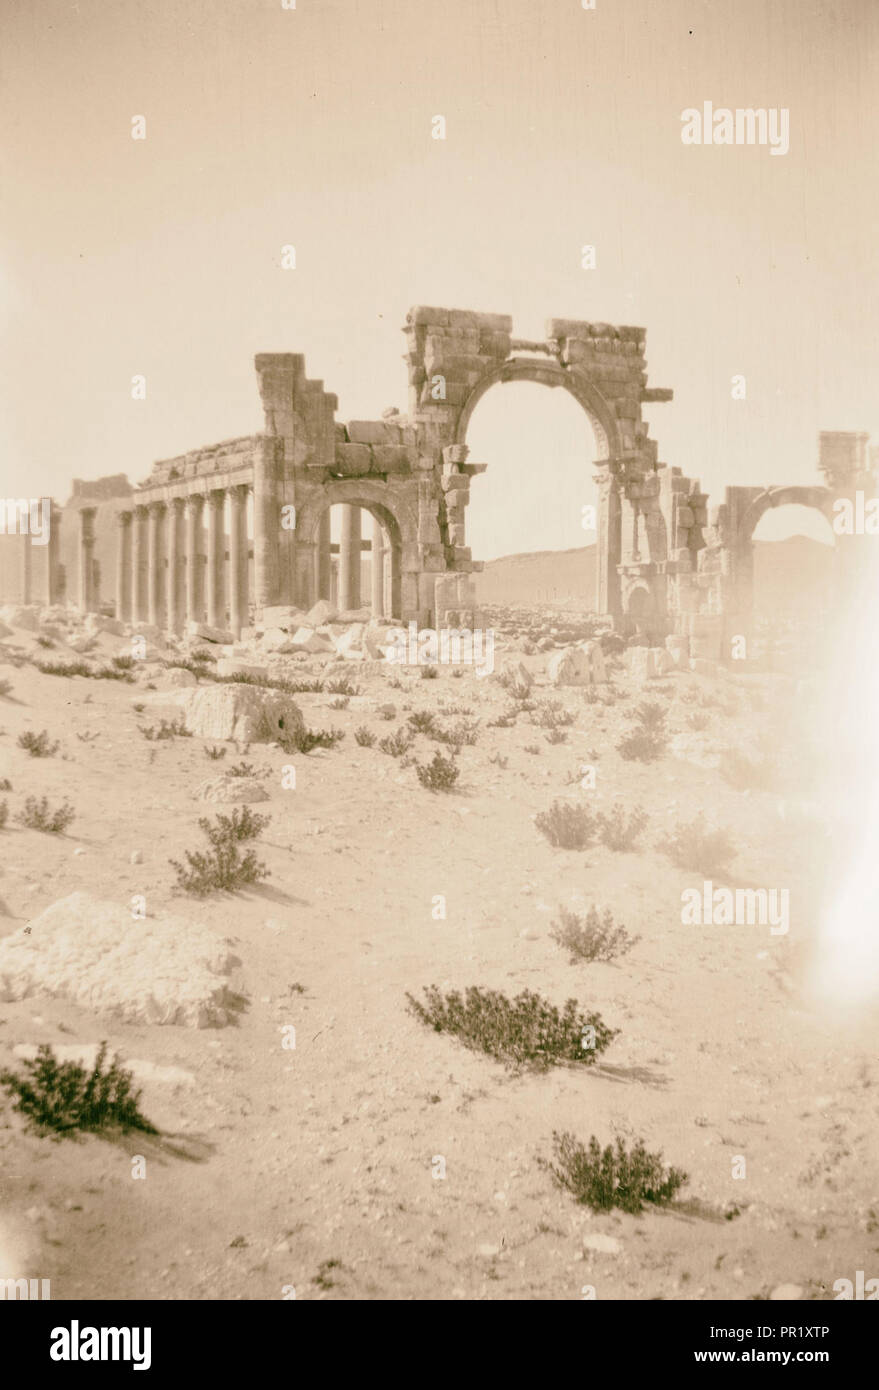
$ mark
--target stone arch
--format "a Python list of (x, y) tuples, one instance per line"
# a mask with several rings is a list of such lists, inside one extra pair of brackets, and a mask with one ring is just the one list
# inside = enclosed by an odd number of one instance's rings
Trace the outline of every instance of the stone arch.
[(741, 546), (750, 545), (754, 531), (765, 513), (772, 508), (788, 505), (798, 505), (813, 508), (822, 512), (832, 527), (835, 494), (826, 488), (790, 485), (768, 488), (753, 499), (741, 518), (738, 529), (737, 544)]
[(630, 587), (625, 597), (625, 612), (630, 619), (637, 620), (652, 616), (655, 611), (655, 600), (649, 586), (644, 582), (638, 582)]
[(466, 443), (466, 435), (472, 413), (482, 396), (494, 385), (520, 381), (524, 381), (567, 390), (578, 402), (587, 414), (595, 436), (598, 454), (595, 464), (608, 464), (620, 460), (622, 449), (618, 424), (611, 406), (601, 393), (580, 371), (563, 367), (560, 363), (526, 358), (511, 358), (483, 375), (472, 388), (458, 416), (455, 431), (455, 443), (462, 445)]
[(480, 399), (495, 385), (523, 381), (565, 390), (572, 395), (587, 415), (595, 438), (597, 454), (594, 464), (598, 471), (593, 475), (599, 486), (599, 514), (597, 556), (597, 606), (599, 610), (618, 617), (620, 611), (619, 572), (622, 549), (622, 518), (618, 477), (622, 469), (623, 449), (619, 425), (613, 407), (582, 371), (564, 366), (560, 362), (512, 357), (481, 376), (471, 389), (457, 418), (454, 437), (456, 445), (464, 445), (471, 416)]
[(387, 483), (360, 478), (329, 479), (322, 488), (313, 492), (297, 513), (297, 589), (300, 607), (309, 608), (316, 602), (315, 557), (318, 526), (324, 513), (334, 505), (351, 505), (367, 512), (380, 522), (388, 538), (390, 549), (391, 584), (391, 612), (387, 617), (404, 618), (417, 609), (417, 576), (419, 569), (417, 534), (417, 518), (410, 507)]
[(787, 505), (805, 506), (821, 512), (833, 529), (833, 504), (836, 494), (830, 489), (819, 486), (784, 485), (766, 488), (750, 497), (740, 516), (731, 539), (730, 576), (732, 583), (731, 594), (725, 605), (728, 611), (734, 612), (743, 624), (751, 624), (754, 608), (754, 558), (753, 535), (761, 519), (769, 510)]

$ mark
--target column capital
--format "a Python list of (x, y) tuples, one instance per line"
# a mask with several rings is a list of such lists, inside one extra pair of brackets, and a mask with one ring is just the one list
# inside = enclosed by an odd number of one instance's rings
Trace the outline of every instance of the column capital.
[(132, 521), (133, 514), (131, 510), (121, 510), (116, 513), (116, 523), (121, 527), (126, 527), (130, 525)]

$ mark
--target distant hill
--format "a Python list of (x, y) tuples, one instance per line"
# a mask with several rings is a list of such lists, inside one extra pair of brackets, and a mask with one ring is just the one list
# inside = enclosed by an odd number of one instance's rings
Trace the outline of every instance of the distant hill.
[[(483, 573), (474, 575), (478, 602), (488, 605), (546, 604), (554, 607), (589, 611), (595, 607), (596, 549), (594, 545), (563, 551), (543, 551), (506, 556), (487, 562)], [(830, 578), (833, 548), (804, 536), (796, 535), (780, 541), (757, 541), (754, 545), (755, 594), (760, 606), (777, 613), (822, 603)]]

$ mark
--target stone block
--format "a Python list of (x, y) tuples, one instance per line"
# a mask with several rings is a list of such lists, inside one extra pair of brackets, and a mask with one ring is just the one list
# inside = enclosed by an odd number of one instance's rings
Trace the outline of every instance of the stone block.
[(402, 445), (395, 445), (385, 444), (372, 446), (372, 472), (382, 474), (393, 474), (397, 475), (408, 474), (412, 469), (412, 455), (409, 449)]
[(547, 678), (556, 686), (585, 686), (592, 684), (592, 662), (590, 654), (580, 647), (566, 647), (553, 653), (547, 664)]
[[(188, 625), (188, 635), (211, 643), (229, 645), (233, 644), (234, 638), (230, 631), (210, 626), (206, 624), (190, 621)], [(139, 629), (142, 633), (144, 628)]]
[(302, 625), (317, 628), (332, 620), (336, 612), (330, 603), (325, 598), (317, 601), (304, 618)]
[(54, 902), (25, 927), (5, 936), (0, 945), (0, 1000), (11, 1001), (45, 995), (71, 1002), (89, 1013), (100, 1011), (136, 1024), (218, 1027), (233, 1023), (240, 1009), (228, 984), (234, 961), (229, 942), (208, 926), (189, 918), (162, 913), (134, 923), (127, 903), (101, 900), (81, 891)]
[(399, 432), (397, 428), (388, 422), (380, 421), (350, 421), (347, 426), (348, 440), (353, 443), (359, 443), (369, 445), (394, 445), (399, 443)]
[(367, 476), (371, 470), (372, 464), (372, 451), (368, 445), (357, 443), (335, 444), (335, 471), (340, 475), (346, 477)]

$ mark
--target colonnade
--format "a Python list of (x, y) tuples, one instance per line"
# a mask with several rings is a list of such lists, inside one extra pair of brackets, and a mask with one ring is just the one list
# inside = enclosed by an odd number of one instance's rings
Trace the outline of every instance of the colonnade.
[[(248, 622), (249, 590), (249, 545), (247, 529), (247, 485), (236, 485), (138, 505), (117, 512), (116, 617), (131, 623), (145, 622), (178, 634), (188, 622), (205, 623), (214, 628), (229, 629), (236, 639)], [(84, 552), (93, 543), (84, 524), (81, 542)], [(229, 501), (228, 551), (225, 527), (226, 497)], [(89, 594), (80, 592), (81, 607), (90, 607)], [(90, 572), (86, 562), (80, 568), (81, 575)]]

